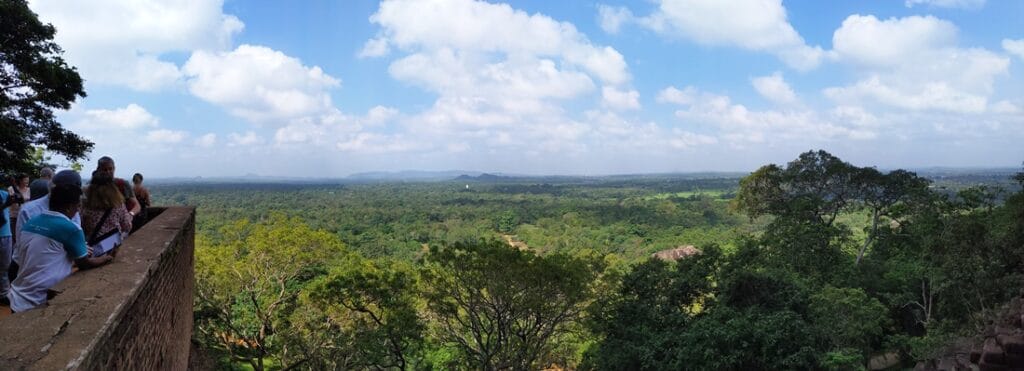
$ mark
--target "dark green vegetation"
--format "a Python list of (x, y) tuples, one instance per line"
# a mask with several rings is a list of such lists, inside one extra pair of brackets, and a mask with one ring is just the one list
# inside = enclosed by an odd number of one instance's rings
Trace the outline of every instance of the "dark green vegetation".
[(41, 23), (24, 0), (0, 0), (0, 86), (0, 167), (0, 171), (17, 171), (33, 173), (38, 170), (39, 160), (33, 158), (39, 147), (45, 147), (49, 152), (61, 154), (71, 160), (81, 159), (92, 149), (92, 143), (65, 129), (55, 119), (53, 110), (67, 110), (78, 97), (85, 97), (82, 79), (74, 68), (67, 65), (61, 57), (62, 50), (53, 40), (56, 31), (52, 25)]
[[(1024, 175), (992, 183), (962, 174), (941, 188), (911, 172), (855, 167), (821, 151), (806, 153), (785, 166), (767, 165), (741, 180), (681, 177), (506, 179), (400, 184), (171, 184), (152, 187), (159, 204), (198, 204), (196, 339), (223, 358), (223, 366), (262, 369), (536, 369), (554, 366), (588, 369), (860, 369), (876, 354), (899, 353), (905, 367), (940, 350), (950, 339), (975, 333), (997, 307), (1019, 293), (1024, 265)], [(650, 253), (691, 243), (704, 252), (674, 263), (650, 258)], [(999, 193), (999, 185), (1016, 187)]]

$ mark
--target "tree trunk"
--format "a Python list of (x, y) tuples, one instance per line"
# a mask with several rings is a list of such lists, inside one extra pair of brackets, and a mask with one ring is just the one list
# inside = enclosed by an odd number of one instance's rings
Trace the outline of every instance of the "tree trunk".
[(864, 243), (859, 250), (858, 253), (855, 264), (859, 265), (865, 253), (867, 248), (875, 238), (877, 234), (880, 213), (878, 209), (873, 210), (872, 226), (871, 233), (867, 237)]

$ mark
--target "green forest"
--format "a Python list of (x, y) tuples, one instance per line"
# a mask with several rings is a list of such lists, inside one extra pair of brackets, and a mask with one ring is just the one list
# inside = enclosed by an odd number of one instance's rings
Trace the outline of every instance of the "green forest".
[[(567, 369), (630, 370), (865, 369), (872, 358), (898, 359), (896, 369), (937, 355), (952, 341), (978, 333), (1021, 288), (1024, 259), (1024, 173), (1000, 176), (960, 174), (927, 178), (908, 171), (854, 166), (823, 151), (811, 151), (784, 165), (767, 165), (746, 176), (697, 175), (531, 178), (484, 176), (432, 182), (162, 183), (151, 185), (155, 205), (197, 205), (195, 340), (226, 369), (477, 369), (496, 370)], [(692, 244), (699, 253), (673, 261), (652, 257), (655, 252)]]

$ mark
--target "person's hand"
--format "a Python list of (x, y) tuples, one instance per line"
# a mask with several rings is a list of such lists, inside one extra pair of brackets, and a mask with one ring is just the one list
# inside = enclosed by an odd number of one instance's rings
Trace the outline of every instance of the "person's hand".
[(92, 246), (87, 245), (87, 252), (88, 256), (93, 256), (94, 252), (94, 250)]
[(117, 247), (116, 247), (110, 251), (109, 251), (107, 255), (110, 256), (111, 260), (116, 257), (117, 252), (118, 253), (120, 246), (119, 246)]

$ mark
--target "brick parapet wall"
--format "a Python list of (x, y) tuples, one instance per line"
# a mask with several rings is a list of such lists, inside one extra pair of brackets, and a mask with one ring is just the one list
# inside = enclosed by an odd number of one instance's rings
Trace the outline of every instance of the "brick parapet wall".
[(114, 263), (92, 270), (77, 272), (54, 288), (59, 294), (44, 307), (12, 315), (0, 320), (0, 370), (47, 370), (70, 369), (95, 370), (132, 370), (187, 369), (192, 323), (195, 211), (193, 207), (172, 207), (153, 210), (156, 216), (124, 242)]

